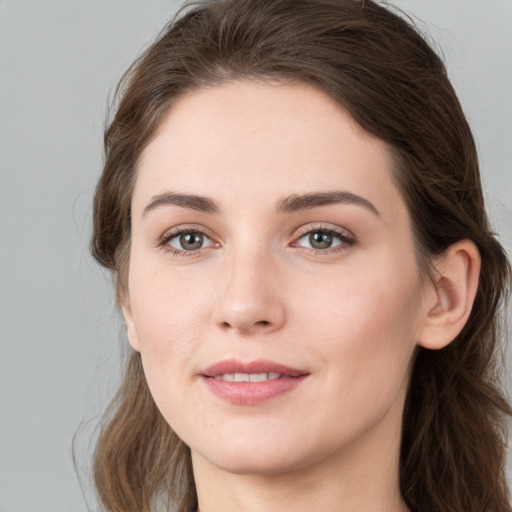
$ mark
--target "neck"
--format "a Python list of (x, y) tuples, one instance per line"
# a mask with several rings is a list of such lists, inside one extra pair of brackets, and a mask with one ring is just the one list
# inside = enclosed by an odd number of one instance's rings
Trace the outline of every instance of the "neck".
[(198, 488), (199, 512), (224, 512), (228, 510), (236, 510), (240, 512), (260, 512), (264, 510), (270, 512), (310, 512), (314, 510), (349, 512), (407, 512), (408, 510), (401, 498), (396, 481), (388, 487), (382, 486), (382, 481), (377, 484), (370, 474), (353, 486), (354, 478), (337, 477), (335, 482), (324, 476), (313, 476), (295, 472), (271, 477), (228, 474), (225, 478), (210, 478), (209, 481), (203, 480)]

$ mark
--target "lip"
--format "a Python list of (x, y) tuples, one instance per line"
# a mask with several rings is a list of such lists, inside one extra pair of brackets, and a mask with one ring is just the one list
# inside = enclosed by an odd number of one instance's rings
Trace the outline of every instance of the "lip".
[[(222, 399), (233, 404), (244, 405), (255, 405), (265, 402), (294, 389), (308, 377), (308, 372), (268, 360), (260, 360), (248, 362), (243, 362), (232, 359), (217, 362), (201, 370), (199, 375), (204, 383), (211, 392)], [(237, 382), (214, 379), (215, 376), (235, 373), (278, 373), (282, 376), (278, 379), (256, 382)]]

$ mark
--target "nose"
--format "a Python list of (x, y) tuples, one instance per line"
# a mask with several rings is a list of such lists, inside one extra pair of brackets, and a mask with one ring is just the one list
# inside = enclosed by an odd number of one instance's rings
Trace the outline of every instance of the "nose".
[(269, 255), (265, 255), (261, 254), (233, 254), (219, 278), (220, 282), (214, 316), (215, 323), (223, 330), (245, 335), (264, 334), (274, 332), (282, 328), (286, 320), (286, 313), (283, 298), (284, 291), (278, 276), (279, 272)]

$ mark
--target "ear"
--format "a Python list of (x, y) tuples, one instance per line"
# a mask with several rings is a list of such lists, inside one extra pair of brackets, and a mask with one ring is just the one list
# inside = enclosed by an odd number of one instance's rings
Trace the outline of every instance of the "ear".
[(464, 239), (449, 247), (435, 262), (434, 279), (428, 285), (425, 295), (425, 314), (422, 320), (418, 335), (418, 344), (426, 349), (437, 350), (443, 348), (453, 341), (463, 328), (470, 314), (477, 291), (481, 264), (481, 257), (477, 247), (472, 241)]
[(120, 295), (120, 299), (121, 309), (125, 324), (127, 334), (130, 344), (135, 351), (140, 352), (140, 346), (135, 325), (128, 291), (123, 291)]

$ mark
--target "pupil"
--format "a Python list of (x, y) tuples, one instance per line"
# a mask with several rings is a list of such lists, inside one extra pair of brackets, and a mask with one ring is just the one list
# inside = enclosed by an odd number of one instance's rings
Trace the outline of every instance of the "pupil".
[(203, 241), (203, 235), (199, 233), (185, 233), (180, 236), (180, 243), (183, 249), (190, 250), (198, 249), (202, 247)]
[(331, 247), (332, 243), (332, 235), (328, 233), (322, 232), (311, 233), (309, 238), (311, 246), (316, 249), (325, 249)]

